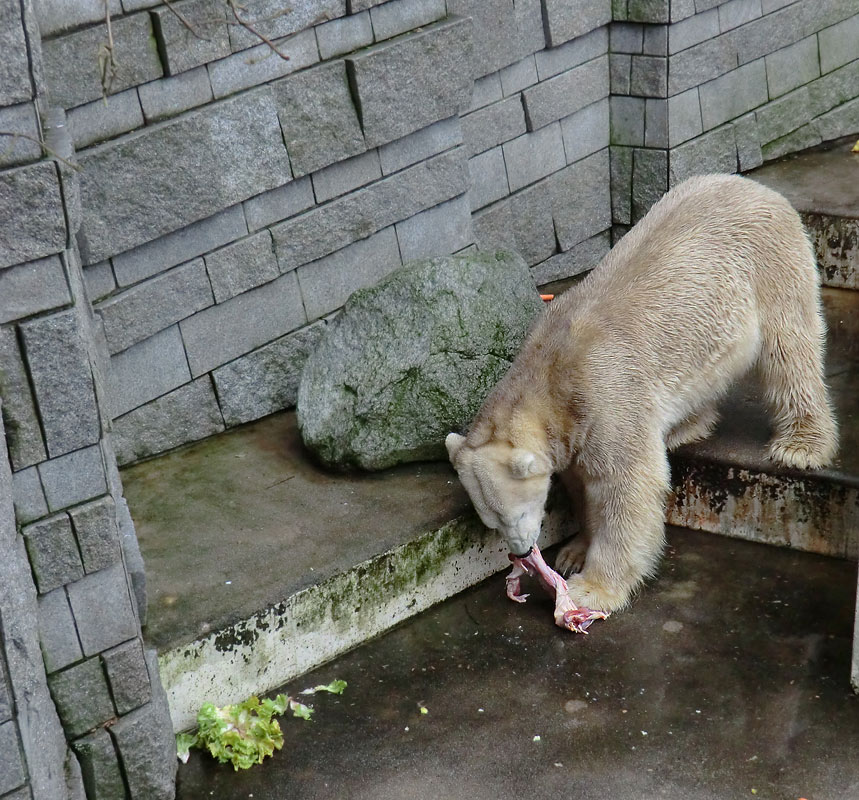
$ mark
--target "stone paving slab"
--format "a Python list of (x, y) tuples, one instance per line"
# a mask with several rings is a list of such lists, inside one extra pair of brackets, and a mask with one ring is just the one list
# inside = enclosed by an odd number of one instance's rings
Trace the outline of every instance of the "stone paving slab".
[(314, 722), (283, 718), (285, 747), (260, 766), (238, 773), (195, 751), (177, 778), (177, 800), (215, 796), (221, 800), (298, 798), (368, 800), (470, 800), (474, 798), (573, 797), (582, 800), (773, 798), (847, 798), (859, 795), (859, 699), (850, 692), (849, 673), (855, 566), (849, 562), (673, 529), (657, 580), (646, 587), (628, 610), (593, 625), (589, 636), (572, 635), (553, 626), (550, 601), (537, 590), (525, 606), (505, 600), (503, 576), (496, 576), (321, 669), (290, 682), (283, 690), (292, 693), (337, 678), (349, 682), (343, 696), (316, 696)]

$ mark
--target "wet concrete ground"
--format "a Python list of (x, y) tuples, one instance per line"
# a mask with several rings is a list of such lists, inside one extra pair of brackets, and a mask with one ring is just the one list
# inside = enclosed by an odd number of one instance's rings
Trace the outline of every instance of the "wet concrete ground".
[(771, 800), (850, 800), (859, 797), (859, 699), (849, 691), (849, 670), (856, 576), (855, 563), (693, 532), (672, 529), (659, 576), (626, 611), (594, 625), (589, 636), (574, 635), (553, 627), (549, 599), (537, 593), (522, 607), (505, 599), (503, 575), (496, 576), (300, 680), (289, 692), (341, 677), (350, 683), (343, 697), (317, 696), (315, 722), (283, 718), (286, 746), (263, 765), (238, 774), (195, 752), (189, 764), (179, 767), (178, 799), (263, 800), (461, 800), (564, 797), (589, 800), (757, 798)]

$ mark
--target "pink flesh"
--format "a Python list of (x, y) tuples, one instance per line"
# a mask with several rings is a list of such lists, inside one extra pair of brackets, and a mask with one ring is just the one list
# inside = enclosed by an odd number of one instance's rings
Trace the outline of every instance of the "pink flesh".
[(567, 585), (563, 577), (548, 566), (535, 544), (528, 555), (522, 558), (509, 554), (509, 558), (514, 567), (506, 579), (507, 595), (510, 599), (520, 603), (525, 602), (528, 595), (520, 593), (521, 577), (525, 575), (536, 576), (544, 589), (555, 597), (554, 621), (556, 625), (575, 632), (585, 633), (594, 619), (606, 619), (609, 613), (576, 606), (570, 598)]

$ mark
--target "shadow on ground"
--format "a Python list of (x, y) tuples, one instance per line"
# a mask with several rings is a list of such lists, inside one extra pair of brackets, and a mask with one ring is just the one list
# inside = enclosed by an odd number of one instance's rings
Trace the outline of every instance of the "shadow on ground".
[(239, 774), (196, 753), (178, 774), (178, 799), (261, 800), (461, 800), (568, 797), (579, 800), (710, 799), (740, 798), (825, 800), (859, 798), (859, 699), (849, 691), (849, 672), (856, 572), (854, 563), (700, 533), (672, 529), (659, 578), (645, 590), (630, 609), (594, 626), (590, 636), (577, 636), (553, 627), (549, 600), (535, 593), (524, 607), (506, 601), (500, 574), (287, 687), (291, 692), (339, 677), (350, 683), (345, 695), (317, 697), (315, 722), (283, 719), (286, 747), (263, 765)]

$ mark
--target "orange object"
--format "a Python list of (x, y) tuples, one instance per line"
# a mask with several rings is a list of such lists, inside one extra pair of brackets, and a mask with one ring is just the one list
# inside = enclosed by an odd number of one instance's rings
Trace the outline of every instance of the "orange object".
[(548, 302), (554, 299), (555, 295), (553, 294), (540, 294), (541, 299), (545, 302)]

